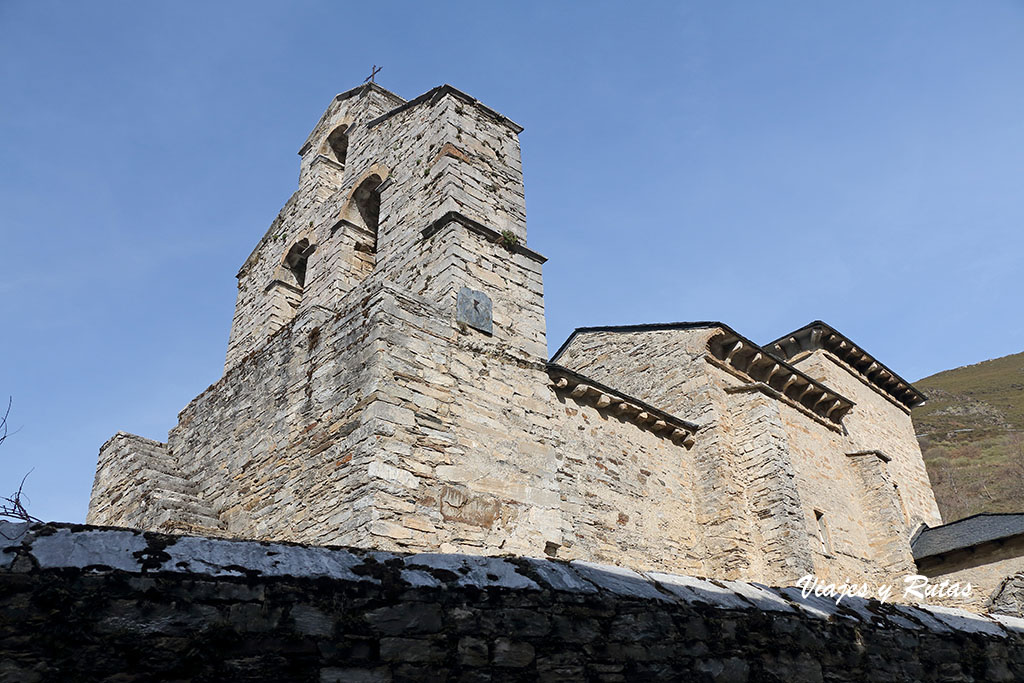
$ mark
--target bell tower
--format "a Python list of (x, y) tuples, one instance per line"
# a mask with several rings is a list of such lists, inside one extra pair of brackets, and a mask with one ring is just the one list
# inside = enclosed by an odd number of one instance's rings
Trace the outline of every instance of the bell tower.
[[(487, 288), (479, 263), (457, 273), (452, 269), (460, 238), (446, 228), (471, 232), (491, 243), (502, 243), (509, 254), (527, 253), (524, 197), (517, 124), (450, 86), (440, 86), (409, 102), (371, 83), (336, 96), (301, 148), (299, 186), (238, 273), (239, 290), (225, 368), (230, 368), (310, 306), (333, 310), (357, 284), (370, 277), (388, 280), (418, 293), (430, 292), (456, 305), (458, 290), (472, 284)], [(511, 311), (495, 306), (497, 338), (527, 337), (519, 345), (542, 357), (546, 354), (541, 301), (540, 319), (513, 321)], [(434, 273), (427, 263), (438, 257), (450, 260)]]

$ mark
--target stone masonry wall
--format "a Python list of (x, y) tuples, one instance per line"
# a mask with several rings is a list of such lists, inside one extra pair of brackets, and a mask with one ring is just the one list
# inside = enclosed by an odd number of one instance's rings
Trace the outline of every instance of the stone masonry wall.
[[(805, 538), (813, 556), (815, 573), (831, 580), (857, 580), (879, 581), (884, 579), (886, 564), (869, 541), (868, 529), (872, 529), (876, 510), (865, 505), (868, 491), (847, 455), (850, 450), (849, 439), (842, 432), (826, 428), (803, 412), (784, 402), (777, 401), (783, 428), (787, 434), (789, 446), (789, 458), (794, 470), (800, 496)], [(823, 551), (815, 511), (823, 513), (830, 549)], [(903, 543), (907, 569), (912, 565), (908, 538)]]
[(635, 332), (596, 332), (578, 336), (552, 360), (700, 425), (695, 446), (686, 461), (693, 463), (693, 495), (696, 502), (695, 521), (700, 531), (699, 550), (708, 573), (729, 578), (762, 578), (761, 551), (753, 522), (743, 509), (744, 489), (728, 430), (715, 427), (732, 422), (721, 387), (710, 380), (702, 358), (707, 340), (717, 331), (712, 326), (690, 330), (666, 330)]
[[(198, 495), (223, 526), (223, 534), (252, 538), (361, 545), (367, 547), (479, 553), (518, 552), (610, 561), (632, 556), (643, 567), (696, 572), (707, 570), (700, 558), (705, 543), (695, 519), (692, 454), (688, 449), (603, 410), (555, 394), (543, 365), (524, 361), (522, 349), (512, 349), (499, 338), (459, 329), (450, 312), (431, 301), (370, 278), (348, 295), (355, 303), (347, 316), (329, 316), (318, 309), (301, 314), (261, 351), (235, 366), (182, 412), (180, 426), (173, 431), (167, 467), (199, 483)], [(504, 291), (489, 287), (496, 304), (496, 325), (504, 315)], [(151, 518), (131, 519), (133, 527), (161, 529)]]
[(790, 443), (780, 415), (781, 408), (778, 402), (756, 390), (731, 394), (728, 407), (731, 442), (737, 458), (737, 469), (743, 474), (745, 511), (749, 519), (758, 520), (753, 535), (761, 554), (752, 553), (751, 575), (780, 583), (790, 583), (815, 570), (813, 544), (808, 542), (807, 525), (796, 472), (789, 456)]
[(238, 364), (181, 412), (178, 425), (170, 432), (169, 445), (178, 470), (198, 487), (198, 496), (225, 525), (227, 535), (312, 542), (334, 543), (344, 536), (350, 544), (365, 541), (357, 532), (371, 521), (367, 486), (377, 425), (369, 408), (378, 375), (377, 356), (382, 328), (373, 322), (391, 295), (381, 283), (366, 283), (362, 298), (340, 316), (313, 308), (279, 331), (261, 351)]
[[(963, 583), (970, 582), (973, 586), (969, 601), (958, 600), (956, 604), (979, 610), (994, 609), (994, 605), (1002, 606), (1004, 612), (1021, 614), (1021, 612), (1007, 611), (1012, 608), (1014, 591), (1012, 583), (1008, 588), (1004, 584), (1011, 577), (1024, 571), (1024, 538), (1016, 537), (1000, 542), (987, 543), (977, 547), (958, 550), (937, 558), (924, 558), (919, 565), (919, 572), (937, 582), (946, 581)], [(1017, 586), (1021, 585), (1018, 577)], [(1021, 595), (1018, 588), (1017, 597)]]
[[(383, 488), (373, 501), (372, 547), (478, 553), (517, 552), (609, 561), (627, 556), (646, 567), (699, 570), (695, 548), (700, 546), (691, 490), (692, 466), (687, 448), (597, 407), (557, 394), (543, 365), (529, 360), (523, 349), (454, 324), (450, 311), (407, 292), (383, 325), (380, 394), (393, 404), (390, 424), (374, 443)], [(488, 286), (495, 303), (495, 325), (504, 315), (505, 291)]]
[(578, 559), (628, 565), (635, 568), (703, 574), (713, 573), (715, 568), (704, 558), (705, 536), (696, 519), (701, 506), (694, 492), (694, 451), (629, 423), (610, 413), (568, 397), (558, 397), (554, 409), (559, 438), (557, 451), (559, 488), (562, 516), (561, 546), (550, 555), (565, 559)]
[[(711, 364), (709, 372), (726, 390), (725, 402), (735, 414), (742, 409), (741, 397), (757, 395), (763, 409), (754, 414), (740, 414), (732, 419), (733, 450), (747, 454), (747, 464), (741, 471), (747, 484), (748, 504), (761, 505), (761, 512), (750, 510), (777, 538), (778, 566), (789, 570), (768, 575), (777, 581), (792, 580), (812, 571), (821, 578), (838, 581), (853, 580), (880, 582), (915, 571), (905, 527), (891, 525), (891, 509), (897, 500), (890, 482), (888, 491), (880, 490), (878, 481), (866, 478), (850, 455), (860, 444), (852, 438), (857, 425), (848, 425), (848, 415), (839, 425), (811, 413), (803, 408), (727, 371), (719, 364)], [(743, 435), (765, 442), (767, 433), (771, 431), (773, 448), (752, 449), (743, 442)], [(825, 551), (819, 533), (818, 513), (823, 515), (829, 549)], [(779, 497), (779, 502), (768, 509), (764, 500)], [(776, 473), (771, 481), (764, 479), (764, 472)], [(890, 475), (886, 470), (881, 476), (888, 482)]]
[[(374, 274), (340, 300), (343, 314), (307, 309), (184, 409), (170, 438), (165, 467), (195, 484), (196, 494), (227, 536), (352, 545), (390, 549), (432, 549), (476, 553), (519, 552), (611, 561), (632, 554), (643, 567), (700, 571), (699, 550), (703, 545), (694, 517), (691, 452), (669, 439), (573, 399), (557, 397), (543, 364), (532, 360), (530, 325), (530, 308), (542, 305), (541, 293), (517, 272), (490, 283), (487, 272), (516, 269), (520, 255), (486, 244), (461, 245), (481, 238), (455, 229), (430, 237), (423, 253), (438, 248), (447, 256), (424, 262), (423, 268), (455, 268), (447, 254), (468, 254), (462, 272), (482, 274), (467, 284), (485, 288), (495, 302), (495, 336), (459, 328), (453, 317), (454, 302), (439, 303), (404, 290)], [(133, 526), (167, 530), (151, 515), (130, 520)], [(95, 498), (124, 482), (104, 475)], [(460, 250), (444, 250), (446, 234)], [(526, 339), (520, 346), (505, 340)]]
[(404, 290), (381, 321), (382, 337), (377, 357), (381, 379), (374, 388), (385, 422), (373, 443), (376, 489), (370, 547), (458, 550), (465, 552), (539, 552), (561, 526), (557, 517), (556, 461), (548, 406), (544, 403), (546, 374), (537, 366), (512, 357), (502, 343), (475, 331), (461, 330), (454, 321), (454, 303), (446, 307)]
[(87, 522), (102, 521), (109, 524), (127, 527), (163, 529), (167, 531), (214, 533), (221, 527), (219, 520), (212, 516), (209, 510), (196, 496), (196, 488), (189, 480), (181, 476), (169, 454), (167, 444), (154, 441), (120, 431), (101, 447), (88, 514)]
[(1012, 681), (1024, 678), (1024, 619), (979, 615), (951, 609), (896, 606), (848, 598), (839, 608), (831, 601), (749, 584), (629, 570), (580, 562), (566, 563), (517, 557), (487, 558), (440, 554), (413, 555), (163, 535), (71, 525), (0, 525), (0, 681), (268, 681), (577, 681), (669, 680), (810, 683), (825, 681)]
[[(407, 259), (400, 264), (395, 264), (390, 276), (396, 284), (435, 302), (449, 317), (453, 316), (459, 289), (465, 287), (484, 292), (492, 301), (493, 331), (486, 338), (486, 345), (496, 351), (526, 362), (543, 363), (547, 356), (542, 271), (543, 258), (516, 250), (509, 250), (453, 220), (448, 222), (426, 237), (418, 234), (418, 240), (407, 249)], [(456, 323), (452, 320), (453, 329), (458, 330)]]
[(858, 455), (848, 456), (848, 461), (859, 476), (864, 494), (862, 509), (871, 513), (863, 517), (863, 529), (871, 556), (875, 558), (878, 569), (891, 575), (902, 573), (906, 575), (918, 573), (906, 540), (905, 519), (897, 497), (893, 496), (894, 482), (887, 466), (889, 462), (877, 452), (868, 451)]
[(1024, 570), (1004, 578), (988, 602), (987, 610), (993, 613), (1003, 614), (1020, 617), (1024, 617)]
[(909, 412), (905, 407), (886, 396), (869, 381), (826, 350), (817, 350), (794, 364), (802, 370), (852, 400), (855, 404), (843, 421), (850, 435), (851, 451), (880, 450), (892, 459), (886, 466), (899, 488), (900, 507), (905, 508), (907, 536), (922, 522), (934, 527), (941, 524), (941, 519), (913, 427)]
[[(730, 420), (714, 428), (726, 430), (723, 440), (738, 459), (738, 480), (742, 482), (748, 519), (757, 520), (758, 548), (765, 564), (765, 575), (753, 574), (752, 579), (789, 583), (810, 572), (829, 580), (881, 581), (888, 577), (877, 553), (871, 546), (866, 531), (873, 523), (875, 511), (865, 507), (866, 488), (845, 454), (850, 451), (849, 439), (840, 427), (809, 414), (792, 403), (765, 392), (761, 386), (725, 371), (719, 364), (704, 363), (711, 382), (720, 388), (721, 411), (730, 415)], [(830, 549), (826, 553), (820, 540), (816, 512), (824, 513)], [(904, 558), (909, 568), (911, 559), (909, 542), (904, 543)]]
[[(724, 329), (718, 324), (706, 323), (664, 329), (581, 330), (557, 356), (556, 361), (700, 424), (693, 456), (696, 498), (703, 509), (696, 520), (705, 544), (706, 567), (713, 575), (786, 583), (810, 573), (833, 580), (881, 581), (914, 569), (905, 528), (892, 526), (890, 517), (880, 519), (896, 499), (888, 471), (880, 475), (891, 487), (886, 494), (853, 463), (848, 454), (870, 442), (877, 429), (855, 441), (845, 428), (810, 412), (708, 355), (708, 342)], [(823, 514), (829, 548), (826, 552), (819, 537), (817, 514)], [(912, 457), (900, 448), (904, 461)]]

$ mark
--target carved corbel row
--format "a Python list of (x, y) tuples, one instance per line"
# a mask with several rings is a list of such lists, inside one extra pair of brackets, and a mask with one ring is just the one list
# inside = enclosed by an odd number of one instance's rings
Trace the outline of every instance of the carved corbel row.
[(601, 410), (607, 410), (611, 413), (687, 448), (691, 447), (695, 444), (694, 430), (688, 429), (685, 425), (673, 424), (663, 416), (644, 406), (625, 397), (614, 394), (602, 387), (570, 377), (557, 375), (552, 377), (551, 384), (556, 391), (567, 394), (573, 399), (593, 406)]

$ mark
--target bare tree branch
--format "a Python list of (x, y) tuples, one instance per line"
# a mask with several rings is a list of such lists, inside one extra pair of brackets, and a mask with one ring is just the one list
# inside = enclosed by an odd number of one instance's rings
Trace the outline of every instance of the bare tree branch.
[(23, 495), (23, 488), (24, 484), (32, 470), (23, 477), (18, 489), (8, 497), (4, 497), (0, 498), (0, 517), (6, 517), (26, 522), (40, 523), (41, 520), (29, 514), (25, 505), (26, 502), (31, 502)]
[[(17, 490), (8, 497), (0, 497), (0, 518), (4, 517), (26, 522), (38, 523), (42, 521), (29, 513), (25, 504), (29, 502), (23, 491), (24, 484), (32, 470), (30, 470), (23, 478)], [(0, 420), (0, 445), (4, 442), (8, 435), (8, 419), (12, 404), (12, 398), (9, 397), (8, 405), (5, 412)]]
[(12, 402), (12, 397), (9, 397), (8, 405), (2, 418), (0, 418), (0, 443), (3, 443), (6, 439), (8, 435), (8, 418), (10, 413)]

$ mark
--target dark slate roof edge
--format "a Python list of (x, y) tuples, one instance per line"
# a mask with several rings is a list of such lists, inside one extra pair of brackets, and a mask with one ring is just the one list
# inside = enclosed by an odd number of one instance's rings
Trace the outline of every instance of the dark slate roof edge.
[(334, 97), (332, 102), (339, 102), (370, 91), (375, 91), (395, 99), (405, 102), (404, 98), (386, 89), (374, 82), (364, 83), (338, 94)]
[(549, 361), (546, 365), (547, 372), (567, 375), (583, 383), (588, 384), (602, 391), (634, 404), (646, 411), (655, 415), (662, 419), (667, 423), (684, 429), (692, 433), (697, 431), (700, 427), (698, 424), (678, 417), (664, 410), (655, 407), (639, 399), (568, 368)]
[[(979, 513), (956, 521), (935, 527), (925, 527), (910, 540), (915, 561), (973, 547), (986, 543), (1016, 536), (1024, 535), (1024, 513)], [(958, 538), (955, 527), (979, 520), (981, 518), (1018, 518), (1020, 523), (1016, 529), (1003, 530), (985, 535), (984, 530), (972, 529), (976, 535), (967, 539)]]
[(611, 332), (620, 332), (624, 333), (648, 331), (694, 329), (718, 327), (742, 337), (726, 324), (716, 321), (698, 321), (694, 322), (679, 322), (600, 326), (591, 326), (577, 327), (563, 343), (549, 361), (555, 364), (561, 355), (578, 335), (584, 333)]
[(870, 358), (893, 377), (904, 384), (919, 397), (919, 403), (926, 401), (928, 397), (910, 382), (901, 376), (879, 360), (875, 355), (870, 353), (861, 345), (856, 343), (846, 335), (840, 332), (830, 325), (821, 320), (815, 320), (774, 340), (764, 345), (767, 348), (783, 341), (790, 337), (816, 326), (821, 326), (831, 333), (840, 337), (854, 346)]
[[(452, 210), (445, 213), (421, 231), (422, 239), (428, 239), (448, 224), (454, 222), (458, 223), (471, 231), (481, 235), (492, 242), (498, 242), (502, 240), (503, 234), (495, 229), (471, 218), (457, 211)], [(541, 264), (546, 262), (548, 258), (518, 242), (505, 247), (513, 253), (519, 253)]]
[(917, 526), (911, 536), (910, 541), (912, 547), (919, 537), (923, 533), (930, 528), (926, 523), (921, 522)]
[(397, 114), (424, 103), (428, 102), (432, 103), (437, 101), (446, 95), (451, 95), (477, 108), (487, 115), (509, 126), (518, 134), (525, 130), (522, 126), (495, 110), (488, 107), (475, 98), (448, 84), (444, 84), (434, 88), (370, 121), (366, 124), (367, 128), (372, 128), (380, 123)]
[(777, 356), (769, 351), (763, 345), (762, 347), (746, 337), (723, 325), (724, 329), (734, 335), (741, 341), (753, 348), (757, 349), (771, 358), (776, 362), (790, 372), (800, 377), (805, 381), (812, 385), (819, 387), (821, 390), (826, 391), (850, 406), (856, 405), (856, 402), (848, 398), (822, 381), (816, 380), (783, 358)]

